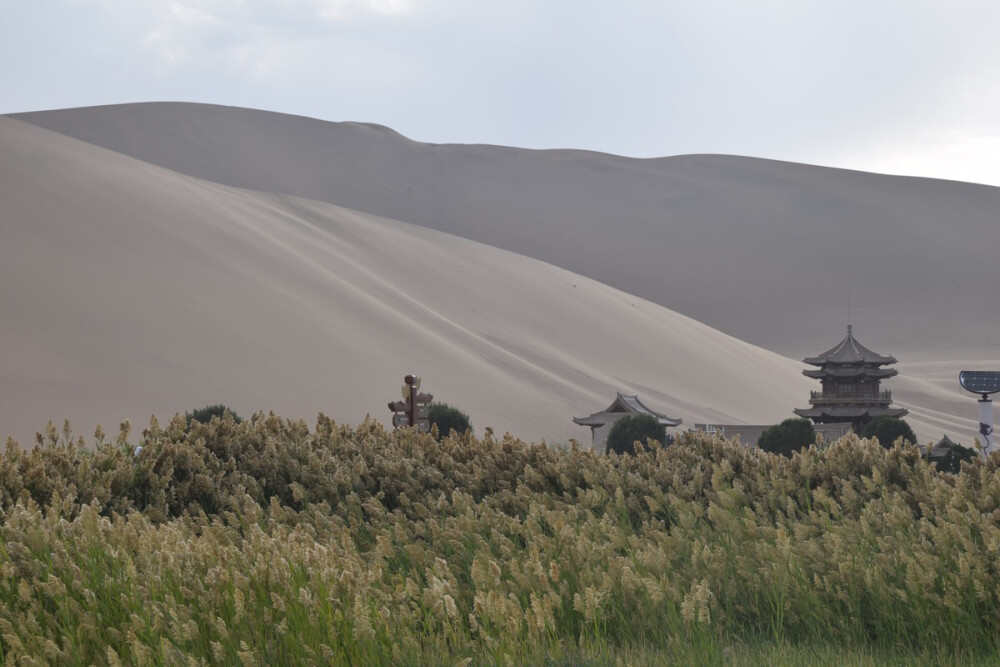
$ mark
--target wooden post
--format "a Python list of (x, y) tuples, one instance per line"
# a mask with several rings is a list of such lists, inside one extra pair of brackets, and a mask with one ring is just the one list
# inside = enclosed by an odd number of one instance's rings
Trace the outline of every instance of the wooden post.
[(409, 426), (417, 428), (418, 424), (417, 419), (417, 403), (416, 398), (417, 390), (416, 386), (420, 379), (414, 375), (410, 374), (405, 376), (404, 380), (409, 389), (409, 396), (407, 400), (408, 404), (408, 410)]
[(388, 407), (393, 413), (393, 426), (397, 428), (407, 426), (416, 428), (423, 433), (429, 431), (428, 410), (428, 405), (433, 399), (433, 395), (418, 392), (420, 385), (420, 377), (410, 374), (404, 377), (405, 384), (401, 386), (402, 401), (389, 402)]

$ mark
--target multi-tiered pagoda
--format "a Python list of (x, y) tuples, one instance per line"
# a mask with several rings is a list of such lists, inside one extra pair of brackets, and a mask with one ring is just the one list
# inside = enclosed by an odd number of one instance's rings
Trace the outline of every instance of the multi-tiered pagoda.
[(880, 381), (898, 375), (897, 370), (884, 367), (896, 363), (895, 357), (879, 355), (859, 344), (853, 335), (851, 325), (847, 326), (847, 335), (837, 346), (818, 356), (804, 359), (805, 363), (819, 367), (803, 371), (804, 375), (821, 381), (823, 390), (811, 392), (810, 402), (811, 408), (794, 410), (795, 414), (810, 419), (816, 423), (850, 422), (856, 432), (860, 432), (864, 425), (873, 418), (882, 415), (901, 417), (909, 413), (906, 409), (889, 407), (892, 401), (891, 392), (880, 390)]

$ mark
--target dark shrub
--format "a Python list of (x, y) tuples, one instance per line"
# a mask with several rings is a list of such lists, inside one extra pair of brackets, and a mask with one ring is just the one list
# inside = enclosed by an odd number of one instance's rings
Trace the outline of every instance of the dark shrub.
[(663, 444), (667, 443), (666, 429), (654, 416), (647, 414), (638, 414), (624, 417), (616, 421), (612, 427), (607, 439), (607, 452), (635, 454), (634, 443), (637, 441), (643, 444), (649, 439), (657, 441)]
[(242, 419), (235, 411), (222, 404), (206, 406), (192, 411), (185, 414), (186, 421), (189, 426), (193, 422), (198, 422), (204, 424), (209, 424), (215, 416), (221, 420), (225, 419), (226, 414), (231, 415), (235, 423), (241, 423)]
[(815, 439), (815, 431), (811, 421), (804, 418), (790, 418), (765, 430), (758, 442), (758, 447), (763, 450), (789, 457), (795, 452), (805, 448), (814, 443)]
[(467, 429), (471, 431), (472, 427), (469, 416), (462, 411), (446, 403), (434, 402), (429, 405), (428, 418), (431, 426), (437, 426), (439, 440), (449, 435), (453, 429), (457, 434), (464, 434)]
[(977, 454), (975, 450), (960, 445), (956, 445), (949, 450), (945, 455), (934, 464), (938, 471), (953, 473), (958, 474), (961, 470), (961, 466), (962, 462), (971, 462), (976, 458)]
[(903, 419), (882, 415), (874, 418), (864, 426), (860, 435), (865, 438), (876, 438), (881, 446), (887, 449), (892, 448), (894, 442), (901, 437), (913, 444), (917, 444), (917, 438), (908, 423)]

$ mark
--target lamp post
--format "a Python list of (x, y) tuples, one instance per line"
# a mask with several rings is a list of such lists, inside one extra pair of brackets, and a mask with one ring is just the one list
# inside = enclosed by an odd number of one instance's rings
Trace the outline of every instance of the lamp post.
[(978, 401), (979, 405), (979, 431), (983, 438), (984, 446), (984, 452), (987, 456), (993, 449), (993, 402), (984, 394), (982, 398)]
[(988, 395), (1000, 391), (1000, 372), (992, 371), (961, 371), (959, 375), (959, 381), (962, 387), (968, 391), (981, 395), (979, 402), (979, 433), (982, 438), (984, 457), (989, 455), (993, 450), (993, 430), (994, 426), (993, 413), (993, 403)]

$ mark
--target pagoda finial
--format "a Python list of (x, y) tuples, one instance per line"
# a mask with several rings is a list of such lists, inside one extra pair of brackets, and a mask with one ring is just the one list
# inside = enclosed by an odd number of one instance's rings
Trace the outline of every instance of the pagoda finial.
[(852, 333), (852, 325), (848, 323), (847, 328), (848, 335), (851, 335)]

